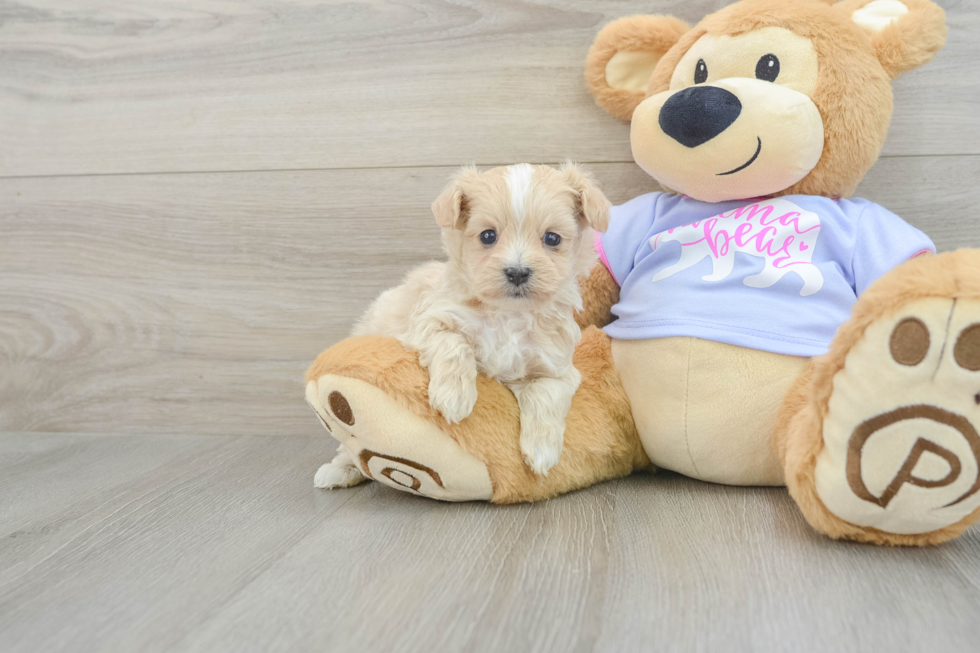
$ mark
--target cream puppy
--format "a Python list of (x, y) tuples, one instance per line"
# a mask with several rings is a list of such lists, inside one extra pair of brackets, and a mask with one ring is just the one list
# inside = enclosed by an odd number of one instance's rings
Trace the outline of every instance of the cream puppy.
[[(477, 400), (476, 376), (481, 372), (507, 385), (517, 398), (521, 416), (521, 449), (531, 470), (544, 475), (560, 460), (566, 416), (581, 378), (571, 361), (581, 334), (573, 313), (582, 306), (577, 277), (586, 275), (595, 259), (592, 229), (604, 231), (608, 225), (610, 204), (588, 175), (570, 162), (558, 168), (520, 164), (480, 172), (468, 167), (459, 172), (432, 205), (448, 261), (428, 263), (410, 272), (402, 285), (386, 291), (371, 305), (352, 334), (396, 337), (406, 346), (419, 352), (420, 363), (430, 371), (429, 402), (452, 424), (470, 415)], [(340, 453), (330, 464), (322, 466), (314, 479), (317, 487), (347, 487), (365, 479), (348, 454)]]

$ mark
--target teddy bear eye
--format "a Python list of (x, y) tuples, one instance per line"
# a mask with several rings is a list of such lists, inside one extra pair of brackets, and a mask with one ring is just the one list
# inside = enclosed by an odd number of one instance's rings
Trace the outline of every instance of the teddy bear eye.
[(755, 74), (757, 79), (765, 81), (774, 82), (778, 76), (780, 71), (780, 64), (778, 58), (772, 54), (767, 54), (760, 58), (757, 64)]
[(694, 78), (694, 84), (700, 84), (706, 81), (708, 76), (707, 66), (703, 59), (699, 59), (697, 63)]

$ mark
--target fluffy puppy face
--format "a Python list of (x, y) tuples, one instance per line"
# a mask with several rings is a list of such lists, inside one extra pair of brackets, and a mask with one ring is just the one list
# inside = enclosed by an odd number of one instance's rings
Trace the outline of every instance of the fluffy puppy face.
[(609, 203), (590, 177), (574, 165), (566, 164), (557, 170), (549, 167), (519, 164), (479, 173), (472, 169), (463, 169), (433, 204), (433, 212), (443, 231), (443, 242), (453, 270), (457, 273), (472, 298), (494, 307), (526, 310), (552, 302), (561, 291), (576, 290), (575, 278), (587, 273), (594, 256), (592, 229), (604, 231), (608, 225)]

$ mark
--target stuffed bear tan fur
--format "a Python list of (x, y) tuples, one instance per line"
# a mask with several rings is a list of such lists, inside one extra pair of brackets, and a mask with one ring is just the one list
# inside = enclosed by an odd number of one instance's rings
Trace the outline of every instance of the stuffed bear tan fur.
[[(810, 525), (831, 537), (890, 545), (928, 545), (954, 538), (980, 517), (980, 252), (971, 249), (935, 255), (929, 239), (877, 205), (849, 198), (880, 152), (892, 112), (891, 78), (925, 63), (944, 45), (946, 29), (942, 10), (927, 0), (742, 0), (708, 16), (692, 28), (670, 16), (638, 16), (615, 21), (599, 32), (586, 61), (586, 80), (599, 106), (630, 123), (634, 159), (666, 189), (614, 208), (610, 230), (596, 245), (601, 260), (582, 283), (584, 309), (577, 317), (584, 334), (573, 361), (583, 378), (567, 419), (564, 451), (548, 475), (535, 475), (524, 464), (519, 446), (520, 416), (513, 394), (491, 379), (478, 379), (479, 399), (470, 418), (450, 425), (427, 403), (428, 375), (416, 356), (391, 339), (352, 337), (323, 352), (307, 372), (306, 397), (323, 424), (367, 477), (404, 491), (442, 500), (537, 501), (643, 469), (666, 468), (703, 480), (736, 485), (786, 485)], [(753, 324), (709, 323), (713, 315), (738, 315), (742, 310)], [(321, 485), (343, 487), (354, 481), (328, 478)]]

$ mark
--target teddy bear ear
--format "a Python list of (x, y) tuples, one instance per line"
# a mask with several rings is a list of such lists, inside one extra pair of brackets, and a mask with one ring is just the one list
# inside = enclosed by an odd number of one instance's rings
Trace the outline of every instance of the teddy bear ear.
[(681, 20), (668, 16), (633, 16), (619, 19), (605, 26), (598, 34), (589, 51), (586, 62), (586, 81), (598, 105), (613, 115), (629, 121), (636, 106), (646, 98), (649, 79), (660, 58), (689, 30), (689, 26)]
[(947, 31), (944, 10), (929, 0), (845, 0), (835, 5), (850, 16), (851, 20), (870, 33), (875, 53), (885, 71), (893, 78), (927, 63), (945, 43)]

